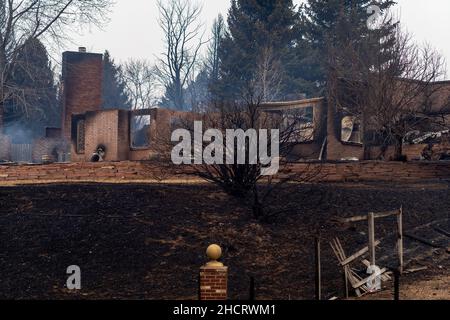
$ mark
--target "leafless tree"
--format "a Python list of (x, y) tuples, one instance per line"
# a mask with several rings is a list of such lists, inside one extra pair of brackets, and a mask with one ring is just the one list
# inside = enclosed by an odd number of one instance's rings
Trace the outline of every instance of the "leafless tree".
[[(298, 186), (298, 183), (304, 183), (311, 182), (318, 178), (321, 173), (320, 165), (309, 165), (303, 170), (294, 170), (293, 147), (309, 139), (315, 134), (305, 127), (301, 111), (292, 110), (288, 111), (265, 109), (262, 104), (262, 92), (259, 85), (253, 89), (254, 82), (245, 90), (246, 94), (239, 102), (231, 104), (224, 103), (211, 105), (204, 113), (195, 115), (196, 121), (202, 121), (203, 130), (215, 129), (221, 132), (224, 138), (222, 142), (217, 141), (217, 150), (210, 150), (214, 156), (223, 159), (214, 163), (193, 164), (189, 166), (192, 174), (217, 185), (228, 194), (242, 201), (242, 203), (251, 207), (254, 218), (267, 221), (281, 212), (269, 208), (269, 202), (277, 189), (288, 186)], [(251, 150), (255, 145), (255, 141), (260, 139), (263, 129), (267, 130), (268, 143), (267, 148), (268, 152), (267, 156), (279, 161), (279, 172), (273, 176), (263, 175), (263, 169), (267, 169), (268, 165), (261, 157), (251, 157)], [(229, 145), (227, 133), (228, 129), (235, 130), (241, 130), (246, 135), (245, 142)], [(195, 133), (193, 119), (183, 120), (177, 126), (191, 132), (192, 137)], [(203, 153), (213, 141), (204, 141), (202, 146), (194, 147), (193, 156), (197, 152)], [(271, 151), (274, 142), (278, 142), (280, 147), (278, 159)], [(232, 165), (227, 159), (228, 154), (234, 154), (234, 160)], [(240, 153), (244, 155), (245, 159), (244, 163), (237, 161)], [(271, 131), (278, 128), (278, 137)], [(221, 154), (217, 153), (220, 149), (224, 150)]]
[(279, 100), (280, 96), (282, 80), (281, 63), (274, 56), (272, 47), (265, 47), (262, 51), (259, 58), (258, 65), (257, 76), (254, 80), (255, 82), (255, 86), (258, 90), (260, 95), (265, 102), (269, 102)]
[(156, 72), (155, 67), (151, 65), (148, 61), (140, 59), (131, 59), (123, 65), (123, 77), (125, 81), (127, 92), (132, 101), (132, 105), (133, 109), (146, 109), (155, 105), (157, 100), (158, 85), (156, 77)]
[[(194, 171), (196, 175), (216, 184), (226, 192), (251, 206), (254, 218), (268, 220), (281, 212), (269, 209), (269, 202), (274, 194), (280, 187), (291, 186), (314, 181), (321, 173), (320, 166), (309, 164), (306, 169), (299, 171), (294, 169), (294, 165), (289, 158), (292, 154), (293, 147), (307, 138), (302, 128), (300, 116), (293, 113), (288, 114), (283, 112), (275, 113), (266, 112), (261, 108), (260, 101), (249, 101), (242, 105), (223, 106), (205, 115), (204, 120), (204, 126), (219, 129), (225, 137), (227, 129), (237, 128), (247, 132), (255, 131), (259, 140), (261, 134), (260, 129), (268, 129), (268, 147), (269, 151), (275, 139), (279, 139), (280, 148), (279, 153), (279, 172), (273, 176), (262, 175), (262, 171), (267, 165), (263, 164), (259, 157), (254, 163), (250, 163), (251, 138), (245, 142), (246, 149), (244, 150), (246, 160), (245, 164), (238, 164), (237, 155), (242, 145), (233, 145), (235, 158), (234, 164), (219, 164), (194, 166)], [(277, 138), (271, 135), (271, 129), (279, 129), (279, 137)], [(223, 146), (225, 151), (230, 151), (225, 138)]]
[[(407, 134), (426, 125), (430, 128), (443, 118), (438, 116), (448, 111), (447, 106), (441, 105), (432, 105), (431, 100), (441, 88), (436, 82), (445, 76), (444, 61), (441, 55), (427, 45), (421, 46), (417, 45), (409, 34), (398, 25), (396, 29), (389, 37), (379, 39), (379, 47), (365, 44), (343, 43), (335, 50), (330, 52), (330, 65), (329, 90), (328, 94), (329, 102), (335, 104), (340, 114), (344, 113), (359, 119), (363, 127), (365, 147), (370, 149), (369, 133), (376, 133), (377, 137), (373, 143), (381, 145), (384, 151), (392, 144), (395, 148), (395, 159), (402, 159), (404, 141)], [(390, 23), (390, 19), (386, 18), (385, 23)]]
[(109, 7), (113, 4), (113, 0), (0, 0), (0, 122), (3, 109), (3, 105), (6, 100), (20, 98), (23, 94), (10, 80), (12, 71), (18, 62), (17, 59), (18, 54), (29, 40), (38, 37), (41, 41), (46, 40), (54, 44), (59, 43), (67, 38), (68, 31), (84, 24), (92, 24), (100, 26), (106, 19), (106, 15)]
[(211, 99), (210, 88), (219, 78), (219, 69), (220, 63), (219, 52), (219, 48), (221, 41), (224, 37), (226, 25), (223, 17), (220, 13), (217, 18), (214, 20), (210, 39), (209, 38), (206, 54), (204, 58), (199, 57), (193, 67), (190, 77), (188, 78), (185, 99), (191, 110), (195, 112), (203, 112), (208, 109), (208, 105), (212, 103)]
[(431, 129), (441, 119), (434, 114), (444, 112), (440, 105), (432, 106), (429, 99), (441, 89), (435, 83), (444, 73), (442, 57), (429, 46), (420, 47), (413, 43), (407, 34), (398, 33), (396, 44), (390, 52), (391, 59), (380, 67), (376, 72), (368, 74), (367, 103), (369, 107), (367, 113), (369, 126), (381, 129), (384, 135), (386, 145), (392, 142), (395, 146), (395, 159), (402, 159), (403, 146), (406, 135), (413, 130), (422, 129), (424, 125)]
[(188, 0), (170, 0), (166, 1), (159, 1), (158, 6), (160, 13), (159, 24), (164, 33), (165, 52), (159, 60), (158, 71), (159, 78), (166, 90), (167, 97), (176, 109), (183, 110), (185, 105), (184, 92), (189, 80), (193, 78), (192, 74), (198, 61), (199, 53), (202, 46), (205, 42), (203, 40), (203, 25), (200, 21), (201, 7)]

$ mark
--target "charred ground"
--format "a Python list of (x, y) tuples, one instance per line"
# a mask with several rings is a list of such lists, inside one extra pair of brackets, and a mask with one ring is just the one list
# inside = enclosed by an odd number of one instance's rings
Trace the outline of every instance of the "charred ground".
[[(330, 219), (367, 213), (397, 209), (403, 204), (405, 215), (405, 230), (411, 230), (435, 222), (449, 230), (450, 192), (448, 185), (427, 183), (419, 185), (341, 184), (290, 186), (279, 192), (271, 200), (269, 211), (278, 213), (271, 223), (262, 223), (252, 220), (250, 209), (210, 185), (76, 184), (0, 187), (0, 298), (15, 299), (196, 299), (198, 268), (205, 262), (204, 249), (211, 243), (219, 243), (224, 249), (224, 263), (230, 267), (230, 299), (244, 299), (248, 297), (249, 276), (256, 278), (257, 298), (280, 299), (314, 299), (314, 238), (320, 229), (323, 239), (323, 279), (325, 296), (342, 295), (342, 283), (340, 270), (327, 242), (338, 235), (349, 254), (367, 245), (366, 224), (336, 225)], [(440, 279), (441, 283), (450, 279), (450, 259), (445, 250), (434, 249), (412, 241), (406, 241), (407, 259), (410, 265), (427, 266), (428, 270), (403, 277), (402, 284), (406, 287), (421, 281)], [(388, 263), (393, 263), (395, 221), (387, 219), (376, 224), (377, 238), (385, 239), (378, 253)], [(65, 290), (66, 268), (71, 265), (79, 265), (82, 271), (82, 292), (75, 293)], [(449, 243), (439, 238), (444, 248)], [(422, 234), (427, 231), (418, 229), (415, 233)], [(425, 298), (432, 298), (436, 293), (430, 293)]]

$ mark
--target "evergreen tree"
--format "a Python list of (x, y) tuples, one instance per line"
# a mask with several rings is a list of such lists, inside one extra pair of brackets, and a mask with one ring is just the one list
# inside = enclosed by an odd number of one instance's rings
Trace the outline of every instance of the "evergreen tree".
[(60, 110), (57, 97), (57, 88), (55, 84), (54, 73), (46, 48), (38, 39), (29, 39), (18, 53), (17, 59), (12, 72), (10, 81), (22, 94), (14, 96), (14, 99), (8, 99), (5, 104), (5, 123), (8, 132), (8, 126), (14, 132), (19, 128), (22, 133), (22, 139), (28, 141), (18, 141), (18, 143), (30, 142), (35, 137), (45, 135), (45, 127), (56, 127), (60, 125)]
[(219, 53), (220, 47), (226, 32), (226, 25), (223, 17), (220, 13), (217, 18), (214, 20), (213, 25), (211, 32), (211, 39), (210, 43), (208, 47), (207, 56), (205, 63), (205, 68), (209, 78), (213, 81), (217, 81), (219, 77), (220, 60)]
[(396, 2), (389, 0), (374, 1), (370, 0), (309, 0), (302, 7), (301, 26), (303, 43), (308, 47), (308, 56), (304, 56), (305, 51), (300, 52), (298, 56), (303, 57), (303, 63), (294, 66), (290, 69), (294, 74), (293, 76), (305, 80), (305, 85), (316, 89), (316, 94), (323, 93), (329, 72), (330, 67), (337, 68), (329, 64), (339, 63), (341, 69), (352, 69), (352, 57), (348, 55), (348, 46), (352, 47), (354, 52), (358, 52), (359, 58), (367, 61), (366, 66), (370, 65), (371, 56), (380, 56), (369, 54), (393, 45), (391, 41), (386, 41), (380, 46), (384, 39), (388, 39), (393, 34), (396, 23), (386, 23), (376, 30), (369, 29), (367, 23), (369, 18), (372, 14), (367, 9), (372, 5), (377, 5), (383, 13), (387, 12)]
[(102, 107), (105, 109), (131, 109), (131, 103), (129, 98), (126, 92), (126, 85), (124, 80), (122, 74), (121, 66), (117, 66), (115, 62), (111, 57), (109, 52), (105, 51), (104, 55), (103, 70), (103, 81), (102, 85), (103, 105)]
[(195, 112), (201, 112), (207, 109), (210, 102), (210, 98), (208, 89), (209, 85), (213, 81), (210, 74), (208, 73), (206, 68), (205, 68), (199, 72), (194, 81), (189, 84), (186, 90), (186, 102), (189, 106), (189, 109)]
[(233, 0), (228, 15), (228, 30), (224, 38), (221, 42), (219, 57), (221, 64), (218, 83), (211, 89), (215, 98), (230, 100), (235, 100), (240, 98), (243, 89), (253, 82), (258, 75), (258, 65), (260, 65), (263, 52), (270, 52), (271, 57), (264, 57), (268, 61), (274, 61), (281, 67), (277, 71), (282, 79), (283, 86), (287, 82), (284, 76), (286, 63), (290, 58), (290, 49), (293, 44), (295, 29), (299, 16), (291, 0)]

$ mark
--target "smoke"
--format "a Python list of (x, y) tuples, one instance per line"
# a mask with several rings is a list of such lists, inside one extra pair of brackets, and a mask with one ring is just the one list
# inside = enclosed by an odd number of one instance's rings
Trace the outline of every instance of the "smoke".
[(4, 128), (4, 134), (9, 137), (10, 137), (12, 145), (13, 144), (32, 144), (35, 139), (39, 137), (35, 131), (34, 131), (30, 128), (28, 128), (23, 124), (19, 122), (15, 122), (13, 123), (7, 124)]

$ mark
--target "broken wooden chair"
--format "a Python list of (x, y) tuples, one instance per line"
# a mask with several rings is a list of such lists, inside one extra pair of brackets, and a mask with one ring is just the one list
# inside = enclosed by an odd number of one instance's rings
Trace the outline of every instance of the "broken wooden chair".
[[(350, 266), (354, 261), (360, 258), (369, 252), (369, 247), (365, 247), (353, 255), (349, 257), (347, 257), (339, 239), (335, 238), (330, 244), (332, 249), (338, 260), (340, 265), (344, 269), (345, 283), (346, 297), (348, 297), (348, 283), (350, 283), (357, 296), (360, 297), (366, 294), (371, 292), (370, 288), (368, 287), (368, 283), (375, 280), (380, 274), (375, 273), (364, 279), (358, 274), (357, 270)], [(381, 271), (381, 280), (386, 281), (390, 279), (390, 278), (386, 273), (388, 270), (384, 267)], [(362, 262), (366, 267), (370, 267), (370, 263), (366, 260), (362, 260)], [(376, 241), (373, 245), (378, 246), (380, 243), (380, 241)]]

